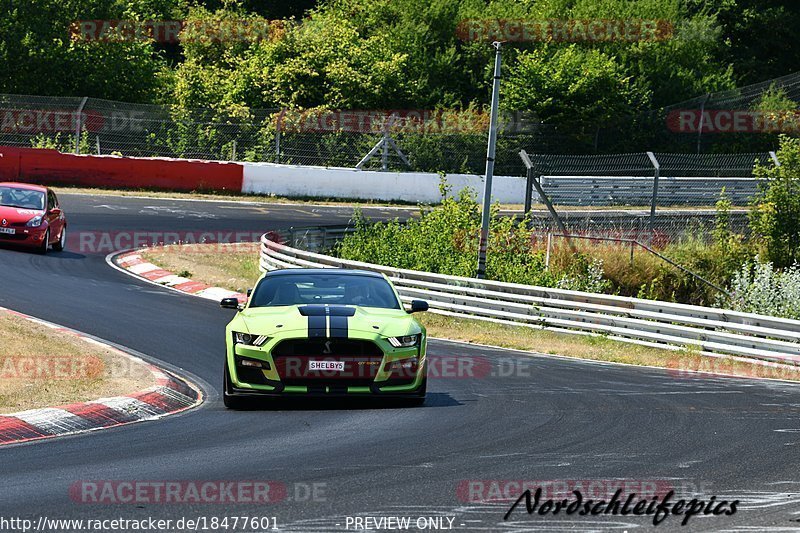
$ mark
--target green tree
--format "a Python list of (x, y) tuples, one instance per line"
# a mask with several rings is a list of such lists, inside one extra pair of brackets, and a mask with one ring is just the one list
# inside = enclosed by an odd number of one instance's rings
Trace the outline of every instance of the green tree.
[(38, 0), (34, 2), (21, 2), (13, 0), (0, 0), (0, 10), (4, 15), (0, 21), (0, 68), (6, 74), (0, 78), (0, 93), (47, 95), (88, 96), (139, 102), (149, 102), (157, 99), (164, 82), (162, 72), (166, 65), (148, 42), (80, 42), (70, 38), (70, 24), (79, 20), (164, 18), (172, 6), (171, 2), (152, 1), (126, 2), (111, 0)]
[(758, 236), (765, 250), (766, 259), (779, 268), (790, 267), (800, 259), (800, 139), (783, 136), (781, 140), (781, 149), (776, 153), (781, 164), (778, 168), (772, 165), (758, 165), (754, 173), (761, 181), (761, 191), (755, 200), (750, 215), (750, 220), (753, 232)]

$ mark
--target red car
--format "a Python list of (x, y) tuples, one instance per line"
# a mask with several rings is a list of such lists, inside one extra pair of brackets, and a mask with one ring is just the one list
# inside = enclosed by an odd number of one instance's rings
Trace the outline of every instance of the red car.
[(23, 183), (7, 183), (0, 183), (0, 243), (7, 243), (36, 249), (40, 253), (45, 254), (50, 246), (57, 251), (63, 250), (66, 242), (67, 221), (54, 192), (46, 187)]

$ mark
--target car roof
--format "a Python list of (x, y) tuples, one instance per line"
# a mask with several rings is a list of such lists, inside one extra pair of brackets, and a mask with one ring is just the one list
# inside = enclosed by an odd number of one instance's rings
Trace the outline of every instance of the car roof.
[(383, 279), (383, 275), (379, 273), (364, 270), (352, 269), (326, 268), (290, 268), (267, 272), (266, 276), (270, 277), (288, 275), (306, 275), (310, 276), (319, 275), (329, 275), (333, 274), (338, 275), (368, 276)]
[(29, 183), (11, 182), (0, 182), (0, 186), (4, 186), (13, 187), (43, 192), (47, 192), (47, 187)]

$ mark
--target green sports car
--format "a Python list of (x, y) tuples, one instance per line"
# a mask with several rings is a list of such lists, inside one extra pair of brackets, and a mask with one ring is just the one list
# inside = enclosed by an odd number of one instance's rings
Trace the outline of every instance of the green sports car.
[(259, 279), (246, 304), (240, 305), (235, 298), (221, 300), (221, 307), (237, 309), (237, 313), (226, 329), (227, 353), (224, 375), (223, 401), (226, 407), (237, 408), (254, 397), (347, 396), (405, 398), (408, 403), (419, 405), (425, 401), (427, 378), (425, 329), (411, 314), (429, 309), (426, 301), (415, 300), (407, 312), (390, 280), (383, 275), (367, 271), (336, 269), (287, 269), (268, 272)]

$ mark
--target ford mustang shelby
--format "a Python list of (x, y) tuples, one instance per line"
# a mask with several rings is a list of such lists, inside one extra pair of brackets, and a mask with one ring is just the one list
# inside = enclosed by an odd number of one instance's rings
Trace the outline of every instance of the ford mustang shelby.
[(405, 309), (395, 289), (385, 276), (367, 271), (336, 269), (285, 269), (266, 273), (259, 279), (246, 304), (240, 305), (235, 298), (223, 299), (220, 304), (223, 308), (235, 308), (238, 312), (226, 328), (227, 354), (224, 375), (223, 399), (226, 407), (237, 408), (249, 399), (260, 396), (364, 396), (404, 398), (410, 403), (420, 405), (425, 399), (427, 378), (426, 353), (426, 330), (410, 313), (428, 310), (428, 303), (414, 300), (409, 311)]

